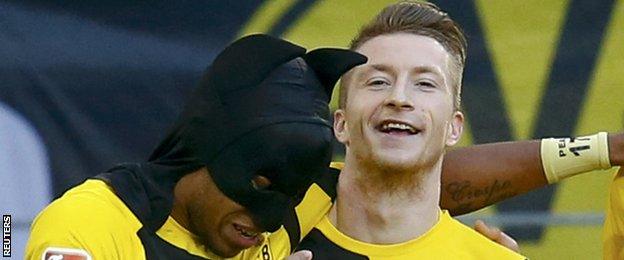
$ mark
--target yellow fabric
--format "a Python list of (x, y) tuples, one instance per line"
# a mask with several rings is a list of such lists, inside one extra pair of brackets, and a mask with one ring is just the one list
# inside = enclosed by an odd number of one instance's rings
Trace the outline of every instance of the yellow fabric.
[(543, 168), (548, 182), (552, 184), (571, 176), (592, 170), (603, 169), (607, 169), (611, 167), (609, 157), (607, 133), (601, 132), (594, 135), (579, 137), (573, 139), (567, 138), (552, 138), (542, 139), (541, 144), (541, 156)]
[(610, 187), (608, 202), (603, 230), (603, 258), (611, 260), (620, 259), (624, 259), (624, 172), (621, 168), (620, 170), (614, 179)]
[(211, 259), (220, 258), (213, 254), (208, 250), (205, 247), (198, 239), (197, 237), (183, 227), (174, 219), (170, 215), (161, 228), (157, 231), (157, 235), (176, 247), (184, 249), (191, 254), (202, 257)]
[(344, 162), (331, 162), (330, 164), (330, 168), (339, 169), (337, 170), (342, 170), (344, 167)]
[(300, 230), (300, 241), (307, 235), (320, 220), (325, 213), (327, 213), (331, 207), (332, 203), (331, 199), (318, 185), (314, 184), (308, 189), (303, 200), (295, 209), (297, 215), (299, 220)]
[[(188, 252), (193, 255), (209, 259), (223, 259), (210, 251), (200, 242), (194, 234), (184, 228), (171, 217), (169, 217), (163, 226), (157, 232), (158, 236), (169, 243)], [(262, 245), (252, 247), (243, 251), (235, 257), (227, 259), (241, 260), (256, 259), (282, 259), (290, 254), (290, 246), (289, 237), (283, 226), (279, 230), (273, 233), (263, 233), (264, 239)]]
[(526, 259), (525, 257), (514, 252), (498, 244), (479, 234), (475, 231), (452, 218), (447, 211), (441, 211), (439, 222), (435, 224), (433, 228), (423, 235), (415, 239), (403, 243), (388, 245), (381, 245), (365, 243), (351, 238), (337, 230), (326, 217), (315, 227), (322, 232), (324, 236), (337, 245), (349, 251), (366, 256), (373, 260), (406, 259), (473, 259), (477, 260), (486, 259)]
[[(331, 199), (318, 185), (314, 184), (308, 190), (301, 203), (295, 209), (300, 227), (300, 242), (323, 217), (328, 212), (331, 207)], [(271, 255), (268, 259), (284, 259), (290, 254), (291, 245), (290, 238), (285, 228), (283, 226), (277, 231), (270, 234), (266, 234), (264, 242), (269, 250), (263, 249)], [(262, 247), (256, 247), (245, 250), (239, 255), (237, 259), (267, 259), (263, 257)]]
[[(108, 185), (100, 180), (89, 180), (84, 183), (71, 189), (60, 198), (52, 203), (37, 216), (31, 228), (31, 233), (26, 250), (26, 259), (41, 259), (46, 248), (53, 247), (85, 250), (95, 259), (145, 259), (145, 252), (140, 239), (135, 233), (143, 226), (136, 217), (114, 193)], [(318, 186), (313, 185), (306, 194), (302, 202), (296, 209), (302, 239), (331, 207), (331, 200)], [(163, 226), (157, 231), (157, 235), (169, 243), (194, 255), (211, 259), (221, 259), (201, 245), (192, 233), (180, 226), (173, 218), (169, 217)], [(232, 259), (282, 259), (290, 254), (290, 244), (289, 235), (283, 227), (272, 234), (266, 233), (263, 244), (243, 251)]]
[(31, 234), (27, 244), (25, 258), (35, 260), (42, 260), (42, 255), (48, 247), (84, 249), (95, 259), (144, 259), (143, 247), (139, 238), (136, 234), (142, 225), (131, 212), (114, 194), (104, 182), (97, 180), (89, 180), (84, 183), (66, 192), (61, 198), (53, 202), (37, 216), (31, 227)]

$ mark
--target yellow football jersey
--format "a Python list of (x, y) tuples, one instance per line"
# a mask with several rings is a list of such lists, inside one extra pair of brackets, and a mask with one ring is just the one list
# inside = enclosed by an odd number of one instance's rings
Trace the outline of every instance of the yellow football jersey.
[[(156, 234), (162, 242), (151, 240), (147, 246), (141, 235), (142, 224), (103, 180), (88, 180), (68, 191), (60, 198), (52, 203), (37, 216), (31, 228), (31, 233), (26, 250), (26, 259), (55, 259), (54, 256), (64, 256), (71, 259), (187, 259), (222, 259), (206, 249), (189, 231), (187, 231), (170, 216)], [(266, 233), (263, 244), (243, 251), (232, 259), (282, 259), (290, 254), (292, 247), (291, 242), (296, 245), (312, 228), (329, 209), (331, 205), (331, 199), (315, 183), (308, 191), (302, 202), (296, 207), (298, 225), (297, 230), (288, 230), (284, 227), (273, 233)], [(155, 254), (145, 251), (148, 246), (160, 253)], [(315, 214), (299, 214), (302, 212), (315, 212)]]
[[(53, 256), (74, 256), (70, 259), (222, 259), (207, 249), (187, 230), (170, 217), (164, 223), (155, 233), (147, 231), (137, 217), (103, 180), (89, 180), (84, 183), (71, 189), (41, 212), (31, 226), (31, 234), (26, 251), (26, 259), (48, 259)], [(334, 228), (325, 217), (336, 195), (336, 187), (339, 171), (343, 165), (332, 163), (332, 169), (308, 189), (302, 201), (294, 210), (282, 228), (272, 234), (266, 233), (263, 244), (243, 251), (232, 259), (284, 259), (305, 238), (304, 243), (316, 241), (348, 253), (339, 255), (348, 257), (363, 253), (372, 259), (410, 259), (415, 256), (442, 259), (472, 259), (524, 259), (523, 257), (495, 243), (457, 222), (444, 212), (439, 223), (424, 237), (395, 246), (384, 246), (365, 244), (349, 239)], [(312, 248), (315, 259), (336, 259), (332, 257), (322, 257), (328, 250), (324, 247)], [(319, 235), (327, 240), (319, 239)], [(355, 243), (354, 248), (350, 243)]]
[(487, 259), (525, 259), (527, 258), (513, 251), (494, 242), (452, 218), (447, 211), (442, 211), (438, 222), (427, 232), (418, 238), (398, 244), (380, 245), (361, 242), (349, 237), (341, 232), (325, 216), (315, 228), (302, 242), (299, 248), (311, 250), (317, 259), (370, 259), (374, 260), (407, 259), (459, 259), (466, 260), (472, 259), (476, 260)]
[(624, 259), (624, 171), (622, 167), (611, 184), (610, 189), (603, 231), (603, 259)]

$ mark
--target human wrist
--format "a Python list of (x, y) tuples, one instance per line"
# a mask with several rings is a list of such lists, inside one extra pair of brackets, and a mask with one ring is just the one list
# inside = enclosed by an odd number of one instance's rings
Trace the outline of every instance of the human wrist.
[(609, 158), (612, 166), (622, 166), (624, 163), (624, 133), (620, 133), (616, 134), (609, 134), (608, 136)]
[[(549, 184), (555, 183), (563, 179), (582, 173), (594, 170), (607, 169), (611, 167), (608, 137), (606, 132), (601, 132), (593, 135), (573, 138), (550, 138), (542, 139), (540, 151), (543, 169)], [(619, 144), (619, 141), (624, 141), (619, 139), (614, 142), (614, 147)], [(624, 140), (624, 135), (620, 137)]]

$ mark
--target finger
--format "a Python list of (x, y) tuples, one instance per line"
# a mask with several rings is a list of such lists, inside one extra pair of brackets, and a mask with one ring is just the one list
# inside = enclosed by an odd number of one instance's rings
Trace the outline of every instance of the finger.
[(311, 251), (307, 250), (302, 250), (294, 253), (285, 259), (290, 260), (311, 260), (313, 256)]
[(501, 231), (499, 235), (499, 238), (496, 242), (516, 252), (520, 252), (520, 249), (518, 243), (511, 237), (505, 233)]
[(491, 240), (496, 241), (500, 236), (500, 230), (496, 228), (491, 228), (485, 224), (482, 220), (477, 220), (475, 223), (474, 229)]
[(499, 228), (487, 226), (483, 221), (477, 220), (475, 223), (475, 230), (488, 238), (493, 241), (514, 251), (519, 252), (519, 246), (517, 242), (511, 237), (505, 233), (500, 230)]

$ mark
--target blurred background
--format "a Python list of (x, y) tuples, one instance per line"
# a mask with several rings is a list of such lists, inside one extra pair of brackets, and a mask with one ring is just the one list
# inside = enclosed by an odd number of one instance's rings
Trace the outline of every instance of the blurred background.
[[(63, 1), (0, 1), (0, 213), (13, 216), (13, 257), (20, 260), (31, 220), (46, 204), (72, 186), (121, 162), (144, 161), (172, 123), (201, 74), (221, 48), (242, 35), (261, 32), (284, 38), (309, 48), (332, 46), (345, 47), (360, 27), (391, 1), (324, 0), (222, 1)], [(622, 131), (624, 110), (624, 0), (550, 0), (497, 1), (493, 0), (434, 1), (463, 26), (469, 41), (469, 53), (464, 79), (463, 107), (469, 122), (461, 145), (500, 141), (587, 134), (599, 131)], [(478, 217), (502, 227), (520, 242), (522, 253), (533, 259), (601, 259), (601, 232), (608, 185), (615, 170), (583, 175), (461, 218), (469, 224)], [(336, 158), (340, 160), (343, 149), (336, 144)]]

